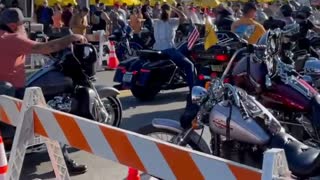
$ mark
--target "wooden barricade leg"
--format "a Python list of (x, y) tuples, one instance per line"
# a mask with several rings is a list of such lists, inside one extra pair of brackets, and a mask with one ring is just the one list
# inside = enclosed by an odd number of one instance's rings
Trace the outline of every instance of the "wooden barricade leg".
[(279, 180), (290, 179), (291, 173), (288, 167), (288, 166), (284, 150), (282, 149), (271, 149), (267, 151), (266, 151), (263, 158), (262, 179), (263, 180)]
[[(9, 162), (9, 168), (6, 180), (15, 180), (19, 179), (27, 147), (31, 144), (33, 144), (36, 138), (34, 134), (34, 128), (33, 113), (30, 107), (35, 105), (39, 105), (46, 106), (46, 103), (42, 93), (41, 89), (36, 87), (26, 89), (25, 95), (23, 100), (22, 109), (20, 113), (18, 121), (19, 123), (17, 126), (13, 144)], [(57, 179), (62, 180), (66, 179), (70, 179), (62, 153), (60, 148), (59, 143), (50, 140), (46, 140), (47, 147), (51, 162)]]

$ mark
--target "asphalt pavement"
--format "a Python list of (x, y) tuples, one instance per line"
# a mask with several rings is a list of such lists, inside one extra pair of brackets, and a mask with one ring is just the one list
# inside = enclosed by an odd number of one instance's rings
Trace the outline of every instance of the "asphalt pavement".
[[(128, 90), (121, 91), (120, 98), (123, 108), (123, 120), (120, 127), (129, 130), (134, 131), (143, 126), (151, 122), (153, 118), (168, 118), (178, 120), (185, 106), (185, 98), (187, 94), (187, 88), (179, 89), (178, 90), (166, 91), (161, 92), (153, 101), (147, 102), (140, 102), (135, 99)], [(88, 165), (88, 172), (82, 175), (72, 176), (72, 179), (77, 180), (121, 180), (126, 179), (128, 168), (108, 160), (103, 159), (85, 152), (71, 149), (71, 157), (78, 162)], [(25, 159), (20, 180), (45, 179), (56, 179), (47, 153), (45, 152), (28, 154)], [(111, 86), (115, 85), (112, 80), (114, 73), (113, 71), (104, 71), (98, 73), (97, 78), (99, 84), (103, 84)]]

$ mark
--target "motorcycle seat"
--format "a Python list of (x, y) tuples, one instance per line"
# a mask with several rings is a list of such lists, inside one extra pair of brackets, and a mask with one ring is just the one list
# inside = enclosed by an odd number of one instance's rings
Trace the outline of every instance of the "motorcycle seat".
[(0, 81), (0, 95), (5, 95), (14, 97), (15, 95), (15, 89), (12, 84), (8, 82)]
[(169, 57), (161, 52), (162, 51), (150, 50), (140, 50), (139, 53), (139, 57), (150, 60), (156, 60), (169, 59)]
[(320, 150), (308, 146), (299, 141), (290, 135), (286, 133), (279, 133), (279, 134), (273, 137), (271, 141), (271, 147), (273, 148), (277, 148), (284, 149), (288, 163), (290, 169), (294, 175), (296, 175), (300, 177), (312, 177), (320, 174)]

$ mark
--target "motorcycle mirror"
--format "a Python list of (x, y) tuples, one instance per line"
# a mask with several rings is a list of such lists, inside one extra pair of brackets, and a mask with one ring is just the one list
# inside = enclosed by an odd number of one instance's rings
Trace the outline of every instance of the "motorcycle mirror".
[(192, 88), (191, 99), (192, 99), (192, 103), (195, 104), (201, 104), (208, 95), (208, 91), (204, 88), (199, 86), (196, 86)]

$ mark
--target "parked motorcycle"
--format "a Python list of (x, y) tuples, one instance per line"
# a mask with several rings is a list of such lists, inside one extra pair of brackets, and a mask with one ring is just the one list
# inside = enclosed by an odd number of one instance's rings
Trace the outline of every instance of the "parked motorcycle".
[[(192, 101), (200, 106), (200, 108), (192, 122), (192, 126), (188, 129), (182, 129), (179, 123), (173, 120), (165, 119), (154, 119), (152, 123), (139, 129), (138, 132), (142, 134), (151, 136), (161, 134), (161, 138), (169, 135), (169, 142), (183, 146), (191, 147), (192, 149), (249, 165), (261, 168), (263, 154), (267, 149), (274, 148), (279, 148), (284, 149), (288, 162), (289, 167), (293, 174), (301, 178), (305, 178), (315, 176), (320, 174), (320, 150), (308, 146), (302, 143), (287, 133), (276, 118), (262, 105), (252, 96), (248, 95), (245, 91), (228, 83), (224, 84), (222, 79), (216, 78), (211, 81), (211, 84), (208, 90), (198, 86), (194, 87), (192, 91)], [(211, 135), (210, 148), (203, 138), (194, 130), (204, 130), (205, 125), (209, 127)]]
[(234, 61), (235, 55), (241, 51), (247, 51), (247, 55), (237, 63), (230, 74), (231, 82), (237, 86), (245, 90), (250, 94), (255, 95), (260, 102), (265, 106), (270, 109), (294, 137), (309, 143), (317, 147), (319, 146), (319, 117), (320, 108), (319, 93), (305, 81), (301, 75), (297, 73), (294, 66), (289, 63), (285, 63), (283, 58), (281, 56), (281, 44), (279, 43), (283, 37), (282, 35), (290, 33), (290, 31), (286, 32), (277, 30), (268, 32), (267, 43), (267, 51), (261, 50), (263, 51), (256, 50), (250, 46), (248, 48), (240, 49), (235, 53), (230, 62)]
[[(161, 138), (169, 135), (169, 142), (183, 146), (191, 147), (192, 149), (242, 163), (248, 165), (261, 168), (263, 156), (263, 152), (271, 148), (283, 148), (287, 157), (289, 168), (293, 174), (300, 178), (304, 178), (319, 175), (320, 161), (320, 150), (307, 146), (285, 132), (280, 123), (271, 113), (252, 96), (249, 95), (244, 91), (229, 84), (223, 84), (219, 78), (213, 80), (208, 90), (201, 87), (194, 87), (192, 93), (192, 101), (201, 106), (193, 121), (190, 129), (184, 130), (180, 127), (179, 123), (173, 120), (163, 119), (157, 119), (153, 120), (152, 124), (141, 128), (138, 132), (147, 135), (151, 135), (161, 134)], [(206, 126), (210, 127), (211, 139), (210, 149), (203, 138), (194, 130), (202, 130)]]

